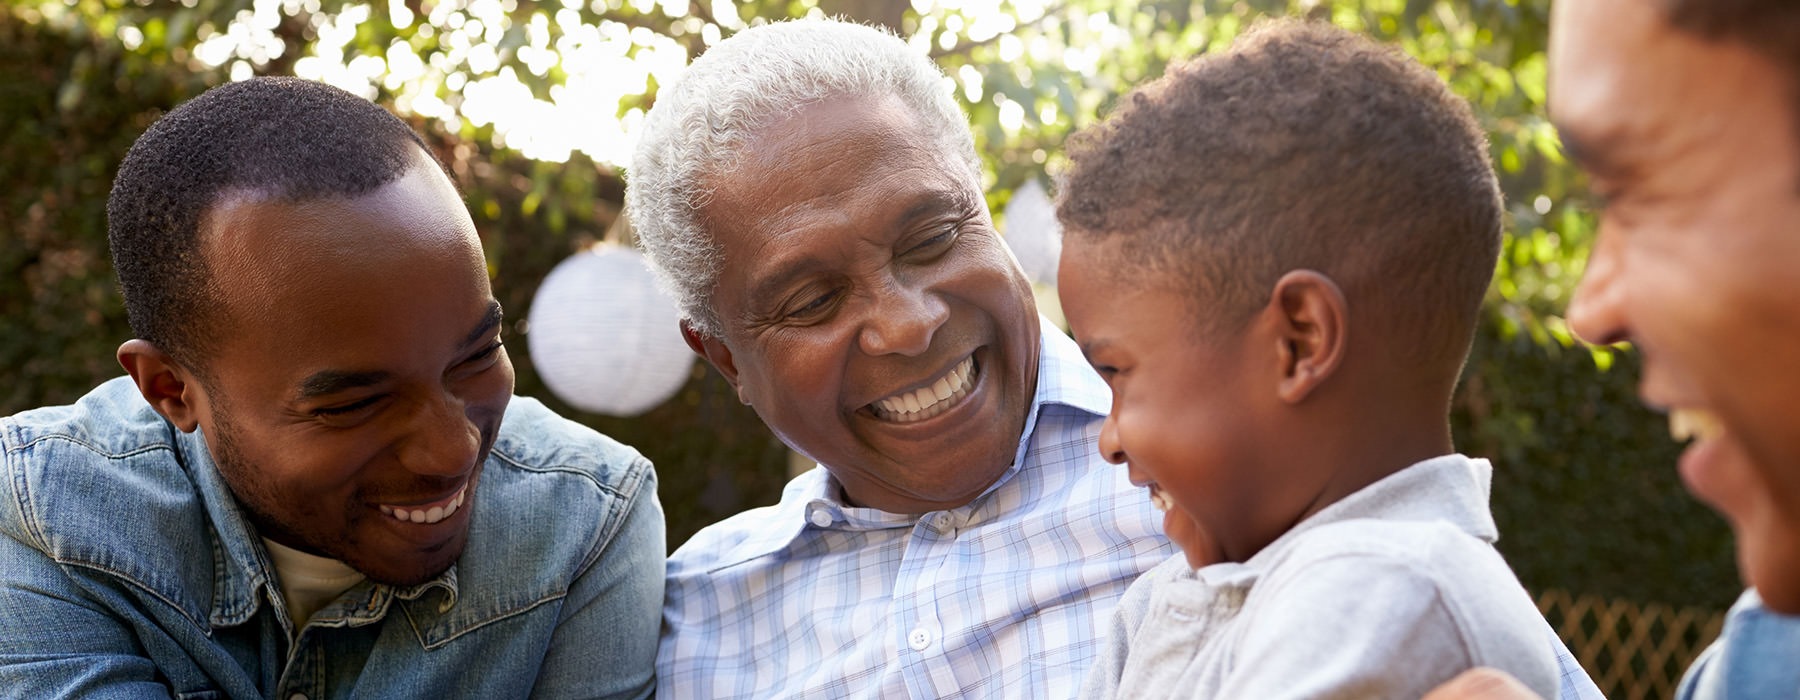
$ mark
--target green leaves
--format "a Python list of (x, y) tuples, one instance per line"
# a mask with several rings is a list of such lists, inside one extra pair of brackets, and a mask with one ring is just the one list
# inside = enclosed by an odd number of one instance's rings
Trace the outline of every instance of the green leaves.
[[(0, 228), (0, 311), (18, 331), (0, 335), (0, 364), (15, 371), (0, 395), (0, 414), (72, 399), (118, 371), (111, 352), (129, 334), (105, 258), (104, 203), (113, 172), (131, 141), (163, 111), (236, 73), (294, 73), (355, 89), (411, 117), (463, 186), (509, 318), (525, 319), (538, 281), (564, 257), (601, 237), (618, 216), (635, 124), (691, 57), (748, 24), (820, 12), (820, 0), (14, 0), (0, 11), (0, 175), (8, 214)], [(1507, 235), (1454, 418), (1460, 449), (1501, 458), (1495, 500), (1507, 555), (1527, 583), (1651, 600), (1726, 602), (1736, 590), (1725, 527), (1682, 493), (1670, 467), (1673, 449), (1657, 420), (1634, 404), (1635, 362), (1628, 353), (1578, 347), (1563, 317), (1597, 226), (1583, 179), (1565, 159), (1544, 109), (1547, 0), (863, 0), (832, 5), (864, 18), (897, 17), (901, 32), (943, 67), (974, 126), (992, 210), (1000, 216), (1014, 189), (1031, 180), (1053, 183), (1068, 135), (1097, 122), (1130, 87), (1159, 76), (1170, 62), (1222, 49), (1249, 24), (1264, 16), (1308, 16), (1374, 35), (1423, 61), (1472, 104), (1488, 133), (1507, 204)], [(680, 398), (640, 419), (578, 418), (644, 450), (657, 463), (674, 546), (703, 524), (779, 496), (786, 452), (717, 376), (700, 370)], [(511, 327), (520, 394), (546, 396), (525, 351), (531, 336)]]
[[(828, 6), (865, 20), (896, 21), (915, 46), (931, 53), (950, 77), (973, 122), (992, 203), (1003, 203), (1011, 189), (1030, 179), (1053, 182), (1064, 140), (1099, 119), (1126, 90), (1161, 74), (1169, 62), (1224, 48), (1248, 24), (1267, 16), (1304, 16), (1324, 20), (1389, 41), (1434, 69), (1482, 115), (1513, 216), (1505, 258), (1489, 302), (1496, 322), (1550, 342), (1562, 342), (1550, 323), (1565, 305), (1593, 226), (1564, 214), (1581, 181), (1563, 158), (1544, 114), (1547, 0), (912, 0), (842, 0)], [(686, 61), (717, 39), (751, 23), (820, 12), (817, 0), (372, 0), (198, 0), (145, 6), (131, 0), (34, 0), (25, 6), (69, 24), (83, 24), (141, 57), (169, 60), (193, 70), (297, 70), (443, 122), (445, 130), (556, 163), (579, 151), (614, 168), (625, 165), (635, 124), (660, 87), (677, 77)], [(84, 82), (72, 81), (57, 98), (66, 110), (81, 104)], [(525, 199), (534, 213), (542, 196)], [(1547, 198), (1550, 211), (1534, 211)]]
[[(977, 145), (986, 162), (991, 202), (1005, 202), (1007, 191), (1030, 179), (1049, 180), (1059, 163), (1060, 145), (1072, 132), (1096, 122), (1125, 90), (1159, 76), (1169, 62), (1225, 48), (1242, 29), (1261, 17), (1302, 15), (1325, 20), (1390, 41), (1440, 73), (1456, 92), (1470, 101), (1489, 130), (1493, 153), (1513, 215), (1490, 309), (1497, 323), (1548, 343), (1569, 344), (1559, 316), (1579, 271), (1578, 259), (1591, 237), (1592, 226), (1566, 206), (1580, 180), (1562, 156), (1544, 113), (1546, 2), (1451, 2), (1444, 0), (1367, 0), (1360, 2), (1169, 0), (1060, 0), (1048, 8), (1033, 0), (1003, 0), (993, 3), (920, 2), (906, 25), (918, 46), (954, 46), (933, 53), (954, 80), (976, 127)], [(1018, 17), (1016, 29), (987, 43), (966, 34), (994, 9)], [(1532, 209), (1541, 200), (1552, 204), (1546, 213)]]

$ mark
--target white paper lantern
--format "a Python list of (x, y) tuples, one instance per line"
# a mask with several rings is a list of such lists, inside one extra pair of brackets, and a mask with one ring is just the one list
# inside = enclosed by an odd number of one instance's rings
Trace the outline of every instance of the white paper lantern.
[(1005, 228), (1003, 236), (1029, 279), (1034, 282), (1054, 286), (1062, 249), (1061, 228), (1054, 211), (1054, 206), (1041, 185), (1033, 178), (1015, 190), (1004, 211)]
[(528, 321), (530, 357), (539, 375), (553, 393), (567, 403), (584, 410), (616, 416), (634, 416), (650, 410), (671, 398), (686, 383), (695, 357), (680, 334), (676, 304), (658, 286), (646, 260), (634, 249), (603, 243), (596, 248), (578, 253), (557, 265), (536, 291)]

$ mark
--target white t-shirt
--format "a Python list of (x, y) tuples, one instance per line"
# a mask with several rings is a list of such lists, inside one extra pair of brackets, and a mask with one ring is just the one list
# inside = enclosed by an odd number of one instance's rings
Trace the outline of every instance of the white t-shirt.
[(364, 575), (340, 561), (310, 554), (282, 545), (267, 538), (262, 538), (276, 571), (278, 581), (296, 631), (303, 628), (313, 614), (352, 587), (364, 580)]

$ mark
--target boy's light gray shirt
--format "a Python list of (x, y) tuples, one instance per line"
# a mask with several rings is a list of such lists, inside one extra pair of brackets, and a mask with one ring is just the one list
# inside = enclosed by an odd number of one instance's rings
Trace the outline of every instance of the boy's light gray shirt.
[(1083, 698), (1417, 698), (1471, 666), (1491, 666), (1511, 673), (1544, 698), (1559, 697), (1558, 645), (1534, 604), (1492, 544), (1498, 535), (1488, 507), (1491, 468), (1487, 461), (1450, 454), (1412, 465), (1314, 514), (1244, 563), (1220, 563), (1192, 571), (1179, 553), (1135, 581), (1116, 610), (1098, 662), (1085, 679)]

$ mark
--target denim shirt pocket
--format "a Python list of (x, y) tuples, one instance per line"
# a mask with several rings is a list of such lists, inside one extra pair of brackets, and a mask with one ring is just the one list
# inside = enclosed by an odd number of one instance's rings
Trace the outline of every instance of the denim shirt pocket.
[(448, 594), (441, 590), (435, 590), (414, 600), (398, 601), (420, 645), (427, 650), (436, 650), (463, 637), (510, 618), (527, 614), (547, 604), (553, 604), (566, 596), (568, 590), (564, 587), (554, 590), (539, 591), (536, 595), (510, 595), (489, 601), (470, 601), (447, 607)]

